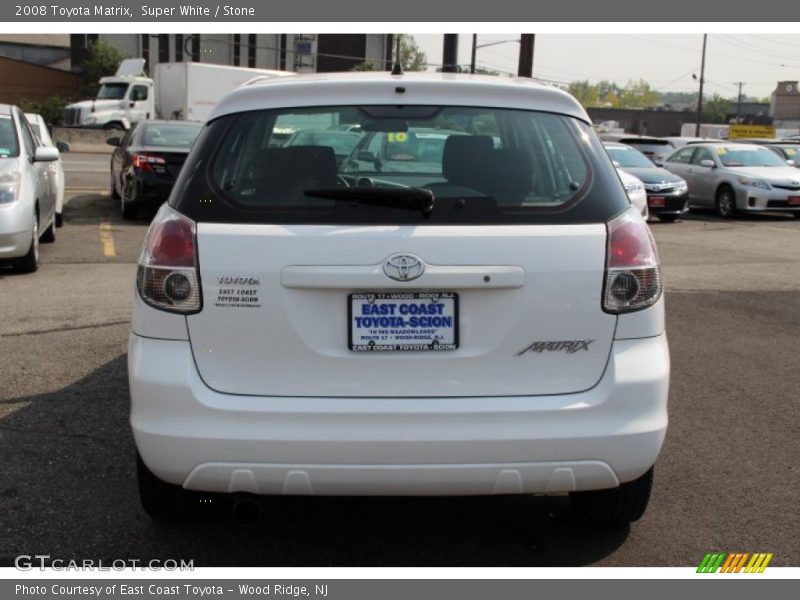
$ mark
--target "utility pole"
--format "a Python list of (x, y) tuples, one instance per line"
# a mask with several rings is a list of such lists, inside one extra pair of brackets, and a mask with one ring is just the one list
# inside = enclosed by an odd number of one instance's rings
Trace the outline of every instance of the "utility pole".
[(737, 114), (737, 124), (741, 122), (741, 115), (742, 93), (742, 88), (745, 83), (740, 81), (733, 83), (738, 86)]
[(454, 73), (458, 72), (458, 34), (444, 34), (443, 51), (443, 63), (442, 72), (447, 72)]
[(520, 51), (518, 67), (518, 76), (523, 77), (532, 77), (535, 34), (521, 34), (520, 43)]
[(477, 39), (477, 34), (473, 34), (472, 40), (471, 57), (470, 69), (470, 73), (474, 74), (476, 71), (476, 61)]
[(707, 34), (703, 34), (702, 58), (701, 61), (701, 70), (699, 84), (699, 91), (697, 107), (697, 112), (695, 133), (695, 137), (700, 137), (700, 123), (702, 116), (703, 90), (704, 84), (705, 61), (706, 53)]

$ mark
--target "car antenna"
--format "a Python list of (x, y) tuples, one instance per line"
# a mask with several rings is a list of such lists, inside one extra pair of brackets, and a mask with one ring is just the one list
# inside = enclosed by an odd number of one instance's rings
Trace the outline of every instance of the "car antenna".
[(403, 71), (401, 61), (401, 42), (402, 34), (396, 34), (395, 41), (395, 60), (392, 68), (391, 75), (403, 75)]
[(392, 69), (391, 74), (392, 75), (403, 75), (402, 65), (398, 62), (395, 62)]

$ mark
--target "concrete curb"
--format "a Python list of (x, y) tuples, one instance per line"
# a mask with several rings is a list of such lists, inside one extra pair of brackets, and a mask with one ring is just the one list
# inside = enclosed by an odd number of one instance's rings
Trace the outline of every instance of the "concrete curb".
[(52, 133), (54, 141), (62, 141), (70, 144), (70, 152), (83, 153), (96, 153), (111, 154), (114, 148), (106, 143), (107, 138), (116, 136), (121, 138), (125, 132), (111, 130), (79, 128), (53, 127)]

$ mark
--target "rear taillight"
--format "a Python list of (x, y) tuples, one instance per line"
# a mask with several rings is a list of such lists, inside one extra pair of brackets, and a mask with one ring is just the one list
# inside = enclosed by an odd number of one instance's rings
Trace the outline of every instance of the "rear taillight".
[(191, 220), (164, 204), (155, 217), (147, 234), (139, 261), (137, 277), (137, 288), (141, 297), (147, 304), (162, 310), (186, 314), (198, 312), (201, 308), (202, 302), (197, 261), (195, 222)]
[(153, 171), (155, 167), (160, 167), (162, 168), (167, 164), (164, 158), (160, 156), (150, 154), (138, 153), (132, 155), (131, 160), (133, 167), (145, 171)]
[(661, 296), (662, 290), (660, 267), (656, 246), (649, 228), (637, 211), (632, 208), (608, 223), (608, 248), (603, 301), (603, 310), (613, 313), (621, 313), (644, 309), (656, 303)]

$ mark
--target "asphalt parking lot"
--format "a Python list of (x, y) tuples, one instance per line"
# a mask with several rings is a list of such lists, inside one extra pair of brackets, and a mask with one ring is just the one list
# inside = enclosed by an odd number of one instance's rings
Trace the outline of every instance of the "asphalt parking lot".
[(664, 265), (668, 327), (673, 367), (669, 433), (657, 467), (653, 500), (643, 520), (624, 530), (587, 527), (573, 520), (564, 497), (429, 498), (415, 499), (281, 498), (269, 501), (262, 522), (245, 528), (224, 517), (211, 523), (155, 524), (140, 509), (136, 489), (133, 445), (127, 422), (126, 342), (136, 260), (148, 221), (123, 222), (107, 192), (107, 155), (69, 155), (65, 158), (69, 198), (56, 244), (42, 246), (42, 266), (36, 274), (22, 276), (0, 269), (0, 526), (0, 565), (8, 565), (19, 554), (48, 554), (55, 558), (131, 559), (172, 558), (194, 559), (196, 566), (696, 566), (707, 551), (772, 552), (774, 566), (800, 566), (799, 472), (800, 441), (798, 344), (800, 332), (800, 220), (779, 214), (750, 216), (725, 222), (708, 213), (693, 214), (679, 224), (652, 224)]

